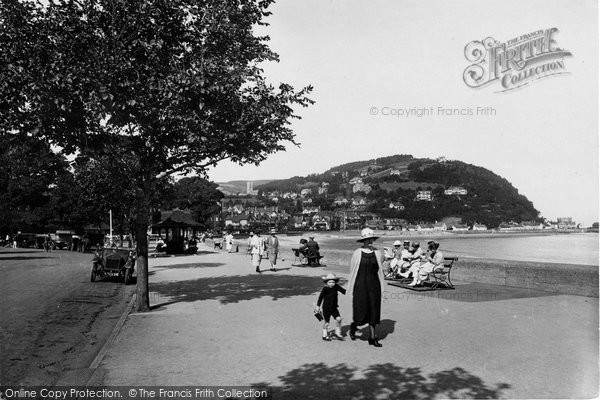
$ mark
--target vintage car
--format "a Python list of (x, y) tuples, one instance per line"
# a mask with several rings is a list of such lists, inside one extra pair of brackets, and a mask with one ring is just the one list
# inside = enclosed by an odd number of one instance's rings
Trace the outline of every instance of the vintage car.
[(115, 276), (123, 279), (126, 286), (131, 282), (136, 260), (134, 249), (115, 248), (107, 248), (96, 250), (92, 262), (91, 277), (90, 279), (93, 283), (97, 278), (102, 279), (111, 276)]

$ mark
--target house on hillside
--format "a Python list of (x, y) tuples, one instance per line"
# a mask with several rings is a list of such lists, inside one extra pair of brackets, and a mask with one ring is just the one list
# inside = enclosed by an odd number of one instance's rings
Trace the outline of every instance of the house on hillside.
[(467, 190), (462, 187), (456, 186), (452, 186), (447, 189), (444, 192), (445, 195), (465, 195), (468, 193)]
[(305, 197), (310, 195), (312, 193), (312, 189), (310, 188), (305, 188), (301, 190), (300, 195), (301, 197)]
[(402, 211), (402, 210), (406, 209), (404, 208), (406, 207), (399, 202), (393, 203), (395, 202), (390, 202), (388, 208)]
[(363, 183), (363, 182), (362, 178), (358, 177), (356, 177), (352, 178), (349, 182), (349, 184), (354, 185), (358, 183)]
[(452, 227), (452, 231), (468, 231), (469, 229), (468, 225), (464, 224), (453, 224)]
[(356, 196), (352, 199), (352, 203), (351, 203), (353, 207), (363, 207), (366, 205), (366, 201), (364, 197), (360, 196)]
[(435, 228), (434, 224), (428, 223), (421, 223), (417, 225), (417, 230), (420, 231), (425, 232), (434, 231), (435, 229)]
[(446, 231), (448, 228), (445, 222), (435, 222), (437, 223), (433, 224), (435, 232), (436, 231)]
[(240, 215), (235, 215), (229, 216), (225, 218), (225, 225), (226, 227), (237, 228), (243, 228), (249, 225), (250, 220), (250, 216), (246, 214), (238, 214)]
[(354, 194), (355, 193), (361, 191), (361, 192), (368, 193), (372, 190), (371, 186), (369, 184), (365, 184), (361, 182), (362, 183), (358, 183), (354, 184), (352, 189)]
[(487, 226), (482, 224), (480, 224), (474, 223), (471, 229), (474, 231), (484, 231), (488, 230)]
[(333, 202), (334, 205), (339, 206), (344, 206), (348, 204), (348, 199), (342, 196), (337, 196)]
[(417, 191), (416, 200), (419, 201), (432, 201), (432, 192), (428, 190)]
[(544, 227), (543, 223), (539, 222), (531, 221), (522, 221), (520, 225), (521, 230), (540, 230), (544, 228)]

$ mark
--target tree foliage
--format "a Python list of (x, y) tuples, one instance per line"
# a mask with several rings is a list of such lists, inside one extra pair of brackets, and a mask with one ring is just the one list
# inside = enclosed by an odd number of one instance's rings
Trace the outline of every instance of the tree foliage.
[(45, 229), (46, 225), (51, 217), (50, 200), (58, 182), (68, 176), (68, 164), (64, 157), (53, 152), (48, 144), (33, 138), (18, 138), (14, 136), (5, 135), (0, 137), (0, 234), (15, 233), (19, 230), (36, 232)]
[(195, 220), (208, 226), (210, 221), (210, 217), (219, 213), (221, 209), (220, 201), (224, 195), (217, 189), (218, 185), (203, 178), (199, 177), (186, 177), (175, 182), (163, 196), (163, 200), (161, 203), (161, 209), (171, 209), (178, 208), (184, 210), (190, 210)]
[(268, 37), (255, 35), (255, 28), (265, 23), (271, 1), (155, 0), (52, 0), (47, 3), (28, 1), (6, 0), (0, 4), (0, 132), (18, 135), (34, 135), (62, 147), (66, 153), (76, 153), (87, 158), (130, 154), (138, 168), (138, 173), (130, 178), (136, 183), (138, 257), (138, 310), (148, 310), (146, 225), (157, 179), (175, 173), (206, 173), (206, 169), (221, 160), (228, 159), (238, 163), (260, 163), (270, 154), (284, 149), (286, 143), (296, 144), (290, 122), (297, 117), (294, 108), (307, 106), (313, 102), (307, 96), (313, 88), (309, 86), (297, 91), (284, 82), (276, 88), (263, 76), (262, 62), (277, 61), (278, 56), (267, 47)]

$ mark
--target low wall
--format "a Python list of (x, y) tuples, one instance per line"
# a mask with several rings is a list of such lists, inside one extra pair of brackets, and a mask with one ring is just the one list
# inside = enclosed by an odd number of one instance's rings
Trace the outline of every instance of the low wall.
[[(592, 266), (571, 264), (494, 260), (490, 260), (459, 258), (458, 262), (454, 264), (450, 278), (454, 281), (483, 283), (541, 290), (557, 293), (593, 297), (598, 297), (599, 273), (599, 266)], [(322, 262), (326, 265), (349, 266), (351, 256), (351, 252), (335, 251), (325, 251)], [(291, 252), (291, 248), (284, 251)]]

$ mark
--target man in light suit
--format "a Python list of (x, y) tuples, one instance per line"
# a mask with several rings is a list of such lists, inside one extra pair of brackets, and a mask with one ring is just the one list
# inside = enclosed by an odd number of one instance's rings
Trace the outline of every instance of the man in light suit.
[(271, 266), (270, 271), (276, 271), (275, 267), (279, 250), (279, 242), (276, 236), (276, 231), (274, 227), (270, 232), (270, 236), (266, 240), (265, 246), (268, 258)]

